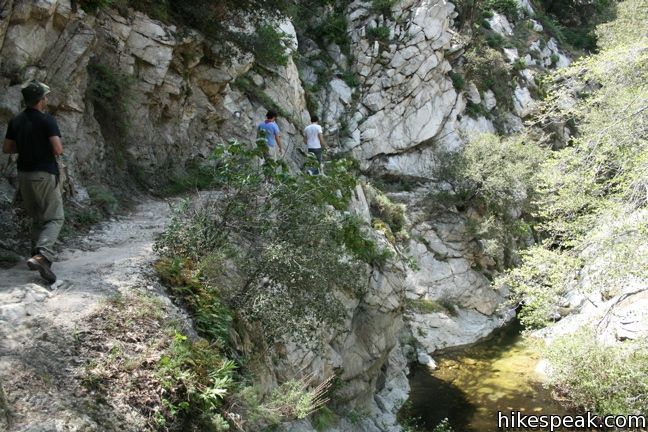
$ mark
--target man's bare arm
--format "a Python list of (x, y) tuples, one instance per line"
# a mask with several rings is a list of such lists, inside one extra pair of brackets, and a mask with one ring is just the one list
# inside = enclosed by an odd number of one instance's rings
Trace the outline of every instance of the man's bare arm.
[(324, 137), (322, 133), (319, 133), (318, 136), (320, 143), (321, 147), (326, 148), (325, 143)]
[(4, 141), (3, 148), (3, 153), (12, 154), (13, 154), (17, 153), (17, 149), (16, 142), (13, 140), (9, 139), (5, 139)]
[(53, 137), (49, 137), (50, 144), (52, 145), (52, 150), (55, 156), (59, 156), (59, 155), (63, 154), (63, 148), (62, 143), (60, 137), (56, 136), (51, 136)]
[(278, 133), (275, 135), (276, 141), (281, 152), (282, 151), (283, 153), (283, 147), (281, 139), (281, 135)]

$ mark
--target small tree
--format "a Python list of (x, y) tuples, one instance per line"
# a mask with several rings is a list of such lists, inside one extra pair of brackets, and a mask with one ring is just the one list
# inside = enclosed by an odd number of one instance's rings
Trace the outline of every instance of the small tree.
[(283, 163), (270, 160), (259, 163), (264, 145), (251, 150), (235, 141), (215, 151), (216, 175), (220, 192), (181, 206), (167, 229), (155, 246), (166, 257), (179, 257), (191, 260), (211, 289), (217, 290), (225, 302), (248, 322), (258, 325), (268, 342), (285, 335), (292, 335), (301, 343), (313, 342), (321, 329), (338, 327), (345, 315), (344, 306), (335, 291), (346, 291), (348, 295), (359, 295), (364, 287), (366, 264), (378, 265), (387, 258), (364, 233), (358, 219), (340, 212), (347, 207), (355, 181), (350, 172), (351, 164), (345, 160), (334, 161), (327, 170), (328, 177), (291, 175)]

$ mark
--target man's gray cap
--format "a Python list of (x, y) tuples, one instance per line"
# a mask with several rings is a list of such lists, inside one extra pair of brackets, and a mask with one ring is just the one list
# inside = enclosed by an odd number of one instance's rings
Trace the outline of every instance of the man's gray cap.
[(23, 84), (21, 91), (26, 104), (29, 106), (33, 106), (51, 91), (49, 86), (39, 81), (35, 80), (31, 80)]

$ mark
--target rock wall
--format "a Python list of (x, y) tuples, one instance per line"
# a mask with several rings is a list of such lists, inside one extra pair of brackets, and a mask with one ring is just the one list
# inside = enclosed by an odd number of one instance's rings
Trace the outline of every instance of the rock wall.
[[(72, 10), (69, 0), (43, 0), (39, 1), (5, 1), (2, 9), (4, 18), (0, 30), (0, 84), (0, 122), (3, 132), (8, 119), (21, 110), (20, 84), (30, 78), (42, 79), (52, 87), (48, 109), (58, 120), (64, 140), (66, 161), (76, 174), (75, 179), (81, 188), (84, 182), (100, 182), (111, 162), (106, 159), (112, 145), (124, 150), (128, 162), (150, 176), (165, 175), (183, 167), (187, 160), (207, 157), (218, 144), (233, 138), (252, 142), (256, 136), (256, 124), (262, 120), (267, 109), (251, 100), (231, 85), (235, 79), (251, 69), (255, 61), (251, 55), (233, 55), (220, 65), (219, 56), (223, 47), (209, 42), (195, 32), (180, 32), (173, 26), (160, 23), (130, 9), (126, 18), (113, 10), (103, 11), (96, 16)], [(129, 125), (126, 135), (114, 137), (116, 125), (102, 124), (88, 95), (89, 75), (87, 65), (92, 62), (98, 63), (117, 73), (132, 77), (128, 90), (129, 110), (120, 114)], [(304, 96), (294, 62), (289, 60), (288, 65), (271, 72), (264, 78), (273, 92), (271, 96), (292, 115), (280, 123), (290, 150), (286, 160), (296, 167), (298, 159), (293, 149), (302, 139), (299, 132), (306, 117)], [(6, 165), (8, 157), (2, 156), (1, 164)]]
[[(302, 128), (308, 121), (304, 88), (317, 84), (319, 70), (330, 67), (332, 78), (315, 95), (332, 152), (352, 154), (369, 176), (387, 174), (430, 182), (415, 192), (395, 194), (392, 198), (406, 204), (410, 239), (406, 244), (384, 246), (406, 249), (418, 264), (417, 270), (397, 264), (371, 274), (369, 295), (362, 299), (348, 299), (348, 332), (329, 337), (325, 354), (316, 355), (288, 346), (269, 380), (307, 369), (322, 379), (337, 371), (345, 383), (343, 398), (366, 414), (358, 425), (343, 421), (338, 430), (398, 430), (394, 413), (407, 397), (406, 361), (398, 341), (407, 326), (423, 351), (430, 353), (443, 348), (475, 342), (511, 318), (511, 312), (499, 310), (507, 294), (491, 290), (489, 280), (478, 269), (490, 266), (459, 211), (433, 216), (420, 205), (421, 198), (434, 184), (439, 150), (459, 150), (471, 134), (496, 131), (493, 121), (482, 114), (473, 118), (464, 114), (468, 102), (482, 106), (487, 113), (500, 103), (490, 89), (479, 89), (471, 82), (463, 92), (455, 88), (449, 74), (460, 60), (469, 38), (455, 32), (455, 5), (445, 0), (399, 0), (388, 13), (373, 11), (369, 2), (353, 1), (346, 9), (350, 47), (346, 53), (337, 45), (321, 46), (287, 22), (279, 25), (294, 38), (301, 54), (298, 66), (290, 55), (286, 67), (258, 68), (252, 55), (228, 51), (197, 33), (158, 22), (133, 9), (124, 15), (110, 9), (93, 16), (72, 8), (70, 0), (0, 0), (0, 134), (10, 117), (21, 111), (20, 83), (33, 77), (51, 85), (49, 111), (57, 117), (62, 131), (67, 163), (77, 200), (86, 197), (84, 186), (103, 182), (125, 166), (113, 163), (117, 153), (149, 179), (171, 174), (192, 160), (206, 158), (216, 146), (230, 139), (252, 141), (267, 109), (261, 99), (235, 83), (240, 76), (250, 80), (258, 91), (278, 105), (284, 114), (279, 122), (287, 149), (286, 159), (293, 170), (301, 169)], [(536, 72), (558, 60), (559, 65), (568, 62), (552, 40), (540, 46), (541, 25), (535, 24), (527, 51), (504, 51), (510, 65), (523, 57), (526, 66), (517, 73), (511, 113), (507, 113), (506, 130), (516, 130), (535, 107), (531, 96)], [(89, 96), (91, 81), (88, 64), (100, 64), (130, 79), (126, 134), (119, 134), (116, 126), (103, 119)], [(13, 190), (8, 179), (13, 175), (7, 155), (0, 156), (4, 176), (0, 181), (0, 206), (7, 207)], [(452, 310), (423, 313), (406, 309), (407, 299), (450, 303)], [(513, 26), (502, 16), (495, 13), (490, 26), (508, 38), (513, 34)], [(357, 192), (355, 211), (370, 223), (369, 205), (361, 188)], [(312, 430), (306, 421), (287, 426), (287, 430)], [(528, 16), (523, 25), (528, 25), (533, 12), (528, 1), (521, 4)], [(378, 28), (390, 31), (386, 40), (375, 37)], [(357, 79), (353, 85), (343, 78), (350, 74)], [(324, 55), (332, 60), (331, 65), (322, 61)]]

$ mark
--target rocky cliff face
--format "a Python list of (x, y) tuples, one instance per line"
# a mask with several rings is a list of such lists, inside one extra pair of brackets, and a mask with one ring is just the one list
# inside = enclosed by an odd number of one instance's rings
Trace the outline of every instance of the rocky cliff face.
[[(448, 72), (459, 66), (469, 38), (454, 31), (455, 6), (446, 0), (401, 0), (388, 11), (377, 12), (367, 3), (356, 0), (347, 6), (349, 52), (334, 44), (323, 47), (286, 23), (280, 24), (300, 48), (301, 59), (298, 66), (290, 56), (287, 65), (268, 69), (256, 68), (253, 55), (238, 53), (223, 61), (223, 46), (196, 33), (155, 21), (140, 12), (105, 10), (94, 16), (73, 8), (69, 0), (1, 0), (0, 5), (0, 121), (3, 132), (8, 119), (20, 111), (20, 84), (31, 77), (43, 80), (52, 87), (49, 109), (58, 119), (64, 139), (70, 181), (76, 200), (86, 200), (85, 185), (99, 182), (126, 166), (154, 181), (156, 176), (166, 176), (193, 160), (206, 158), (219, 144), (233, 138), (249, 142), (256, 137), (255, 127), (265, 114), (264, 98), (271, 98), (285, 113), (279, 121), (288, 149), (286, 159), (295, 170), (301, 167), (302, 128), (308, 121), (304, 88), (318, 85), (318, 71), (330, 67), (333, 77), (314, 93), (333, 152), (350, 152), (368, 174), (421, 179), (423, 186), (413, 192), (395, 194), (392, 198), (407, 205), (409, 241), (394, 247), (405, 250), (419, 263), (415, 270), (400, 265), (371, 273), (369, 294), (364, 300), (349, 300), (348, 332), (330, 337), (325, 355), (317, 356), (288, 347), (283, 361), (292, 371), (309, 370), (322, 378), (340, 370), (348, 401), (370, 413), (360, 426), (347, 424), (341, 430), (398, 430), (393, 412), (407, 398), (406, 362), (398, 342), (405, 318), (422, 351), (431, 352), (441, 348), (475, 342), (508, 320), (511, 315), (498, 309), (507, 294), (493, 291), (487, 278), (478, 269), (492, 264), (466, 229), (466, 220), (456, 211), (440, 217), (429, 215), (420, 199), (434, 184), (439, 150), (459, 150), (470, 134), (497, 130), (492, 119), (482, 114), (473, 118), (464, 113), (468, 101), (488, 112), (504, 102), (514, 107), (506, 115), (506, 130), (514, 130), (533, 109), (534, 73), (553, 61), (566, 62), (553, 42), (539, 46), (541, 27), (535, 26), (526, 51), (505, 50), (509, 65), (528, 56), (515, 78), (515, 90), (510, 101), (498, 101), (490, 89), (479, 89), (471, 82), (463, 92), (455, 87)], [(129, 78), (124, 130), (103, 117), (91, 95), (93, 78), (87, 66), (98, 64)], [(429, 312), (405, 311), (407, 300), (444, 301), (452, 310)], [(0, 160), (5, 175), (0, 180), (0, 196), (6, 209), (13, 191), (8, 182), (13, 172), (6, 154)], [(505, 17), (495, 13), (490, 26), (508, 38), (514, 30)], [(357, 190), (356, 211), (370, 222), (369, 206), (361, 188)], [(259, 93), (255, 95), (234, 82), (244, 76)], [(529, 2), (521, 2), (527, 16), (531, 14)], [(308, 430), (307, 424), (293, 425), (298, 430)], [(115, 158), (127, 160), (127, 164), (115, 164)], [(355, 75), (351, 86), (344, 76)], [(526, 17), (519, 25), (532, 25)]]

